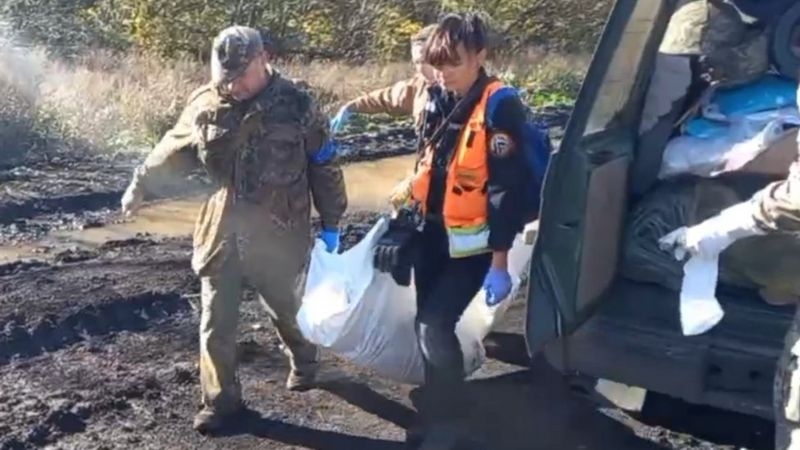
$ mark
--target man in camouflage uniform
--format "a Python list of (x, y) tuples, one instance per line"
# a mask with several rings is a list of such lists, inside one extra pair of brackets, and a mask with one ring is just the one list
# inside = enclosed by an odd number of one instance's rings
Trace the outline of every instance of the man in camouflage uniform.
[[(677, 230), (662, 239), (693, 254), (718, 255), (736, 240), (769, 233), (800, 233), (800, 149), (798, 159), (791, 167), (789, 176), (784, 180), (773, 182), (754, 195), (750, 201), (736, 205), (723, 211), (719, 215), (694, 226)], [(800, 450), (800, 308), (798, 308), (791, 326), (785, 338), (784, 349), (777, 366), (774, 382), (774, 414), (776, 427), (775, 450)], [(800, 107), (800, 89), (798, 95), (798, 107)]]
[[(800, 450), (800, 308), (798, 308), (791, 326), (785, 338), (784, 349), (777, 367), (774, 386), (776, 435), (776, 450)], [(752, 217), (758, 233), (800, 233), (800, 153), (790, 169), (788, 177), (784, 180), (772, 183), (754, 195), (752, 202)], [(798, 90), (798, 107), (800, 107), (800, 90)]]
[(299, 307), (303, 276), (311, 244), (310, 208), (312, 199), (323, 224), (322, 238), (332, 252), (338, 241), (338, 224), (347, 204), (343, 175), (328, 137), (328, 122), (308, 93), (278, 74), (270, 65), (258, 32), (251, 28), (235, 26), (224, 30), (214, 39), (211, 64), (212, 82), (194, 92), (175, 126), (166, 134), (136, 171), (122, 201), (123, 213), (130, 214), (138, 208), (149, 182), (173, 172), (183, 172), (200, 164), (218, 188), (202, 207), (195, 227), (192, 267), (201, 278), (200, 371), (203, 407), (195, 419), (195, 428), (203, 433), (215, 430), (242, 407), (241, 388), (237, 376), (236, 335), (242, 282), (246, 281), (255, 288), (268, 311), (292, 365), (286, 387), (293, 390), (303, 390), (314, 386), (318, 357), (316, 347), (304, 339), (296, 324), (295, 317)]
[(745, 16), (737, 9), (733, 0), (680, 0), (669, 22), (659, 50), (640, 124), (640, 142), (637, 147), (643, 153), (637, 156), (631, 186), (635, 194), (643, 194), (656, 182), (662, 159), (662, 151), (681, 115), (695, 104), (709, 84), (719, 87), (735, 86), (757, 80), (768, 71), (768, 33), (762, 29), (748, 26)]

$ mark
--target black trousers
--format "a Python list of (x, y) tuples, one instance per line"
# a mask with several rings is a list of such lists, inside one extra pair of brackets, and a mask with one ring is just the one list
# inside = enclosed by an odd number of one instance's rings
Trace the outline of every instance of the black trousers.
[(489, 253), (463, 258), (450, 258), (448, 248), (448, 239), (443, 225), (438, 222), (427, 222), (419, 238), (416, 255), (413, 267), (417, 301), (416, 334), (425, 362), (425, 385), (421, 391), (423, 395), (420, 411), (434, 420), (441, 419), (460, 413), (466, 400), (464, 362), (459, 342), (455, 333), (455, 327), (467, 306), (482, 287), (487, 272), (492, 261)]

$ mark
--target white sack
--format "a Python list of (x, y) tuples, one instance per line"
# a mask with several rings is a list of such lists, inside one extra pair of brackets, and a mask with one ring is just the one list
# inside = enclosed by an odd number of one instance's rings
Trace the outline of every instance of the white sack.
[(688, 253), (689, 259), (685, 264), (680, 296), (680, 319), (684, 335), (695, 335), (704, 333), (718, 324), (724, 316), (724, 312), (716, 297), (719, 269), (719, 255), (737, 240), (765, 233), (757, 226), (752, 214), (755, 206), (751, 199), (731, 206), (723, 210), (718, 214), (696, 225), (679, 228), (659, 239), (661, 250), (672, 251), (677, 260), (683, 260)]
[[(424, 377), (422, 356), (417, 344), (414, 325), (416, 310), (415, 290), (413, 286), (405, 287), (397, 285), (389, 274), (378, 272), (373, 267), (373, 249), (388, 226), (388, 219), (380, 220), (356, 246), (341, 254), (326, 253), (324, 244), (318, 240), (313, 247), (303, 302), (296, 318), (301, 331), (307, 339), (362, 367), (371, 369), (383, 376), (403, 383), (422, 384)], [(466, 373), (471, 374), (481, 366), (486, 358), (482, 341), (496, 320), (500, 318), (519, 289), (521, 277), (531, 257), (532, 245), (524, 245), (521, 234), (516, 239), (509, 256), (509, 270), (512, 276), (513, 286), (510, 296), (498, 306), (487, 307), (483, 290), (474, 298), (457, 325), (457, 332), (464, 356)]]
[(714, 177), (724, 168), (728, 160), (750, 161), (767, 149), (783, 135), (783, 128), (784, 120), (776, 119), (768, 123), (759, 132), (752, 136), (742, 135), (741, 131), (710, 138), (700, 138), (688, 135), (678, 136), (669, 141), (664, 151), (662, 165), (659, 175), (660, 180), (682, 174), (692, 174), (705, 177)]
[(694, 255), (684, 264), (684, 276), (680, 293), (680, 301), (679, 306), (681, 327), (684, 335), (691, 336), (703, 334), (718, 324), (724, 316), (724, 312), (715, 294), (718, 280), (718, 269), (719, 259), (718, 255), (707, 257), (699, 255)]

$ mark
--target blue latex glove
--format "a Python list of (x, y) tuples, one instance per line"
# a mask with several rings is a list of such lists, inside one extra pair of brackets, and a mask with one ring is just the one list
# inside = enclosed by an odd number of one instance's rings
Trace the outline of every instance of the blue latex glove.
[(488, 306), (495, 306), (504, 300), (511, 293), (512, 283), (509, 272), (507, 270), (491, 267), (486, 276), (483, 287), (486, 291), (486, 302)]
[(330, 253), (335, 253), (338, 249), (340, 236), (339, 229), (325, 228), (320, 233), (318, 236), (326, 245), (326, 250)]
[(350, 117), (351, 113), (349, 109), (349, 105), (346, 105), (341, 108), (333, 119), (332, 119), (330, 124), (332, 133), (338, 133), (342, 128)]

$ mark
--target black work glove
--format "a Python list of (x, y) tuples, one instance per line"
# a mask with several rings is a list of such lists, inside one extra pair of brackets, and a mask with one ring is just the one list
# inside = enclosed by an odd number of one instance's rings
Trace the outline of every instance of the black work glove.
[(374, 267), (381, 272), (389, 272), (398, 284), (404, 286), (410, 285), (413, 256), (416, 237), (418, 233), (415, 222), (409, 213), (400, 212), (398, 216), (390, 221), (388, 229), (378, 241), (374, 255)]

